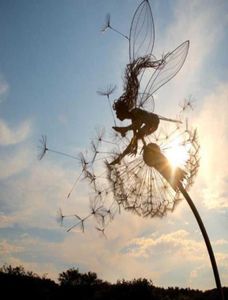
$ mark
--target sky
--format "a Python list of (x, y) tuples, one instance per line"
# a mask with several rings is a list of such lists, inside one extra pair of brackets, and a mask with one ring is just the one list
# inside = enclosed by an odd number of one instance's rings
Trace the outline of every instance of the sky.
[[(59, 273), (73, 267), (83, 272), (93, 271), (102, 279), (114, 282), (119, 279), (149, 278), (157, 286), (174, 286), (195, 288), (204, 290), (214, 288), (215, 284), (206, 247), (195, 219), (187, 203), (183, 200), (173, 212), (162, 218), (144, 219), (123, 210), (111, 223), (107, 229), (105, 238), (97, 232), (89, 221), (84, 234), (77, 229), (69, 232), (56, 221), (56, 213), (61, 206), (69, 213), (74, 214), (84, 210), (88, 203), (88, 190), (86, 186), (73, 192), (70, 198), (66, 197), (79, 173), (79, 165), (77, 161), (48, 152), (41, 162), (37, 159), (39, 139), (45, 134), (48, 139), (48, 147), (75, 155), (88, 148), (96, 126), (112, 127), (113, 121), (106, 98), (99, 96), (96, 91), (110, 84), (118, 86), (112, 99), (118, 98), (122, 93), (124, 68), (128, 62), (128, 41), (112, 31), (100, 33), (106, 14), (110, 12), (112, 25), (125, 34), (129, 34), (130, 23), (139, 0), (86, 0), (82, 1), (76, 0), (0, 0), (0, 254), (0, 264), (22, 265), (27, 269), (56, 280)], [(191, 95), (194, 100), (194, 109), (191, 113), (191, 124), (198, 129), (201, 151), (200, 169), (194, 184), (189, 192), (201, 216), (211, 241), (220, 274), (222, 285), (228, 286), (228, 164), (227, 160), (228, 134), (228, 71), (227, 46), (228, 4), (226, 0), (160, 1), (151, 1), (156, 33), (154, 53), (157, 57), (174, 49), (185, 40), (190, 40), (190, 47), (187, 59), (180, 73), (155, 94), (155, 112), (165, 116), (174, 117), (181, 101)]]

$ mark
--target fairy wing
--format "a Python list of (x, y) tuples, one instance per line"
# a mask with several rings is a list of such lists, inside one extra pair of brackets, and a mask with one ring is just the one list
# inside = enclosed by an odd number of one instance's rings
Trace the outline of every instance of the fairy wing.
[(151, 102), (150, 105), (153, 112), (154, 107), (153, 98), (154, 91), (156, 91), (174, 77), (179, 71), (182, 67), (186, 59), (188, 53), (189, 47), (189, 41), (185, 41), (174, 50), (163, 57), (161, 64), (155, 70), (151, 68), (149, 69), (150, 75), (146, 71), (143, 75), (143, 77), (141, 80), (142, 85), (146, 82), (143, 88), (143, 92), (139, 94), (137, 101), (137, 107), (143, 107)]
[(131, 64), (136, 58), (141, 57), (152, 54), (154, 43), (155, 34), (153, 17), (151, 7), (148, 0), (143, 0), (137, 8), (134, 14), (131, 24), (129, 38), (129, 58)]

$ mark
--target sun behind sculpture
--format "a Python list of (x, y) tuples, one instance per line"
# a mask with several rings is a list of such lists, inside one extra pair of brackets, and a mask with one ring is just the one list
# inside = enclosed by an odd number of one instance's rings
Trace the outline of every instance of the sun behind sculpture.
[[(158, 166), (148, 165), (145, 159), (145, 146), (141, 144), (141, 148), (136, 156), (129, 156), (122, 159), (121, 163), (111, 166), (107, 165), (109, 182), (111, 183), (115, 200), (124, 208), (144, 217), (164, 216), (167, 211), (172, 211), (177, 203), (181, 200), (182, 196), (177, 187), (172, 183), (172, 179), (177, 180), (177, 174), (182, 170), (184, 174), (180, 181), (187, 190), (192, 184), (199, 167), (199, 145), (196, 130), (189, 130), (184, 126), (180, 126), (173, 125), (172, 130), (169, 126), (169, 133), (165, 132), (161, 129), (158, 133), (147, 137), (147, 145), (152, 145), (158, 149), (163, 157), (167, 157), (180, 158), (179, 165), (173, 165), (167, 160), (162, 162), (161, 167), (164, 170), (160, 170)], [(151, 159), (154, 159), (155, 153), (151, 152)]]

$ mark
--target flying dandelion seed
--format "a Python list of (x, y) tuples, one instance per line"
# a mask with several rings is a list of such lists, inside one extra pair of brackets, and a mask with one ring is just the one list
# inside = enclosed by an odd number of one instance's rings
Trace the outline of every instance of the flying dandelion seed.
[(102, 26), (101, 31), (101, 32), (105, 32), (109, 27), (110, 29), (110, 17), (111, 19), (110, 14), (107, 14), (105, 20), (105, 24)]
[(48, 146), (47, 148), (47, 137), (46, 135), (42, 135), (40, 141), (39, 139), (38, 152), (38, 159), (41, 161), (47, 152), (51, 152), (62, 156), (66, 156), (66, 157), (74, 159), (79, 161), (80, 159), (79, 157), (63, 152), (52, 149), (51, 150)]
[(42, 135), (40, 140), (39, 142), (38, 151), (39, 151), (38, 155), (38, 159), (41, 160), (42, 160), (48, 150), (47, 145), (47, 137), (44, 135)]
[(181, 113), (183, 113), (187, 111), (192, 111), (194, 107), (194, 104), (192, 104), (196, 101), (192, 99), (192, 96), (188, 97), (190, 98), (183, 99), (185, 100), (182, 103), (181, 102), (179, 106), (181, 107)]
[(124, 37), (124, 38), (129, 39), (128, 37), (113, 27), (111, 25), (111, 18), (110, 14), (107, 14), (105, 20), (105, 24), (102, 26), (101, 31), (102, 32), (104, 32), (108, 30), (109, 29), (119, 34)]
[(110, 99), (110, 95), (113, 94), (116, 89), (116, 85), (112, 86), (114, 85), (110, 85), (104, 90), (99, 90), (98, 89), (97, 94), (102, 96), (106, 96), (108, 100), (110, 110), (112, 114), (113, 120), (116, 127), (116, 123), (114, 114), (112, 109), (112, 105)]
[(62, 226), (63, 224), (64, 215), (62, 213), (62, 209), (60, 207), (57, 212), (57, 222), (61, 224)]

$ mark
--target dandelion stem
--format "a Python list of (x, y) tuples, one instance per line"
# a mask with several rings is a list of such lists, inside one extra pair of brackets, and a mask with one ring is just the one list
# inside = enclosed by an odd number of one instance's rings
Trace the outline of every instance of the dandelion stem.
[(109, 104), (109, 105), (112, 115), (114, 123), (115, 127), (116, 125), (115, 116), (114, 115), (112, 107), (110, 100), (109, 95), (107, 96)]
[(179, 189), (188, 203), (197, 221), (205, 241), (208, 252), (211, 262), (212, 267), (214, 274), (216, 284), (218, 291), (220, 294), (220, 299), (223, 300), (224, 300), (223, 290), (222, 290), (220, 278), (216, 262), (212, 247), (207, 233), (202, 220), (192, 200), (187, 192), (181, 183), (179, 185)]
[(67, 196), (67, 199), (70, 197), (73, 190), (77, 184), (79, 180), (83, 173), (83, 170), (76, 179), (70, 191)]
[(47, 147), (47, 151), (51, 152), (64, 156), (77, 160), (81, 160), (77, 157), (63, 152), (58, 151), (48, 148)]

